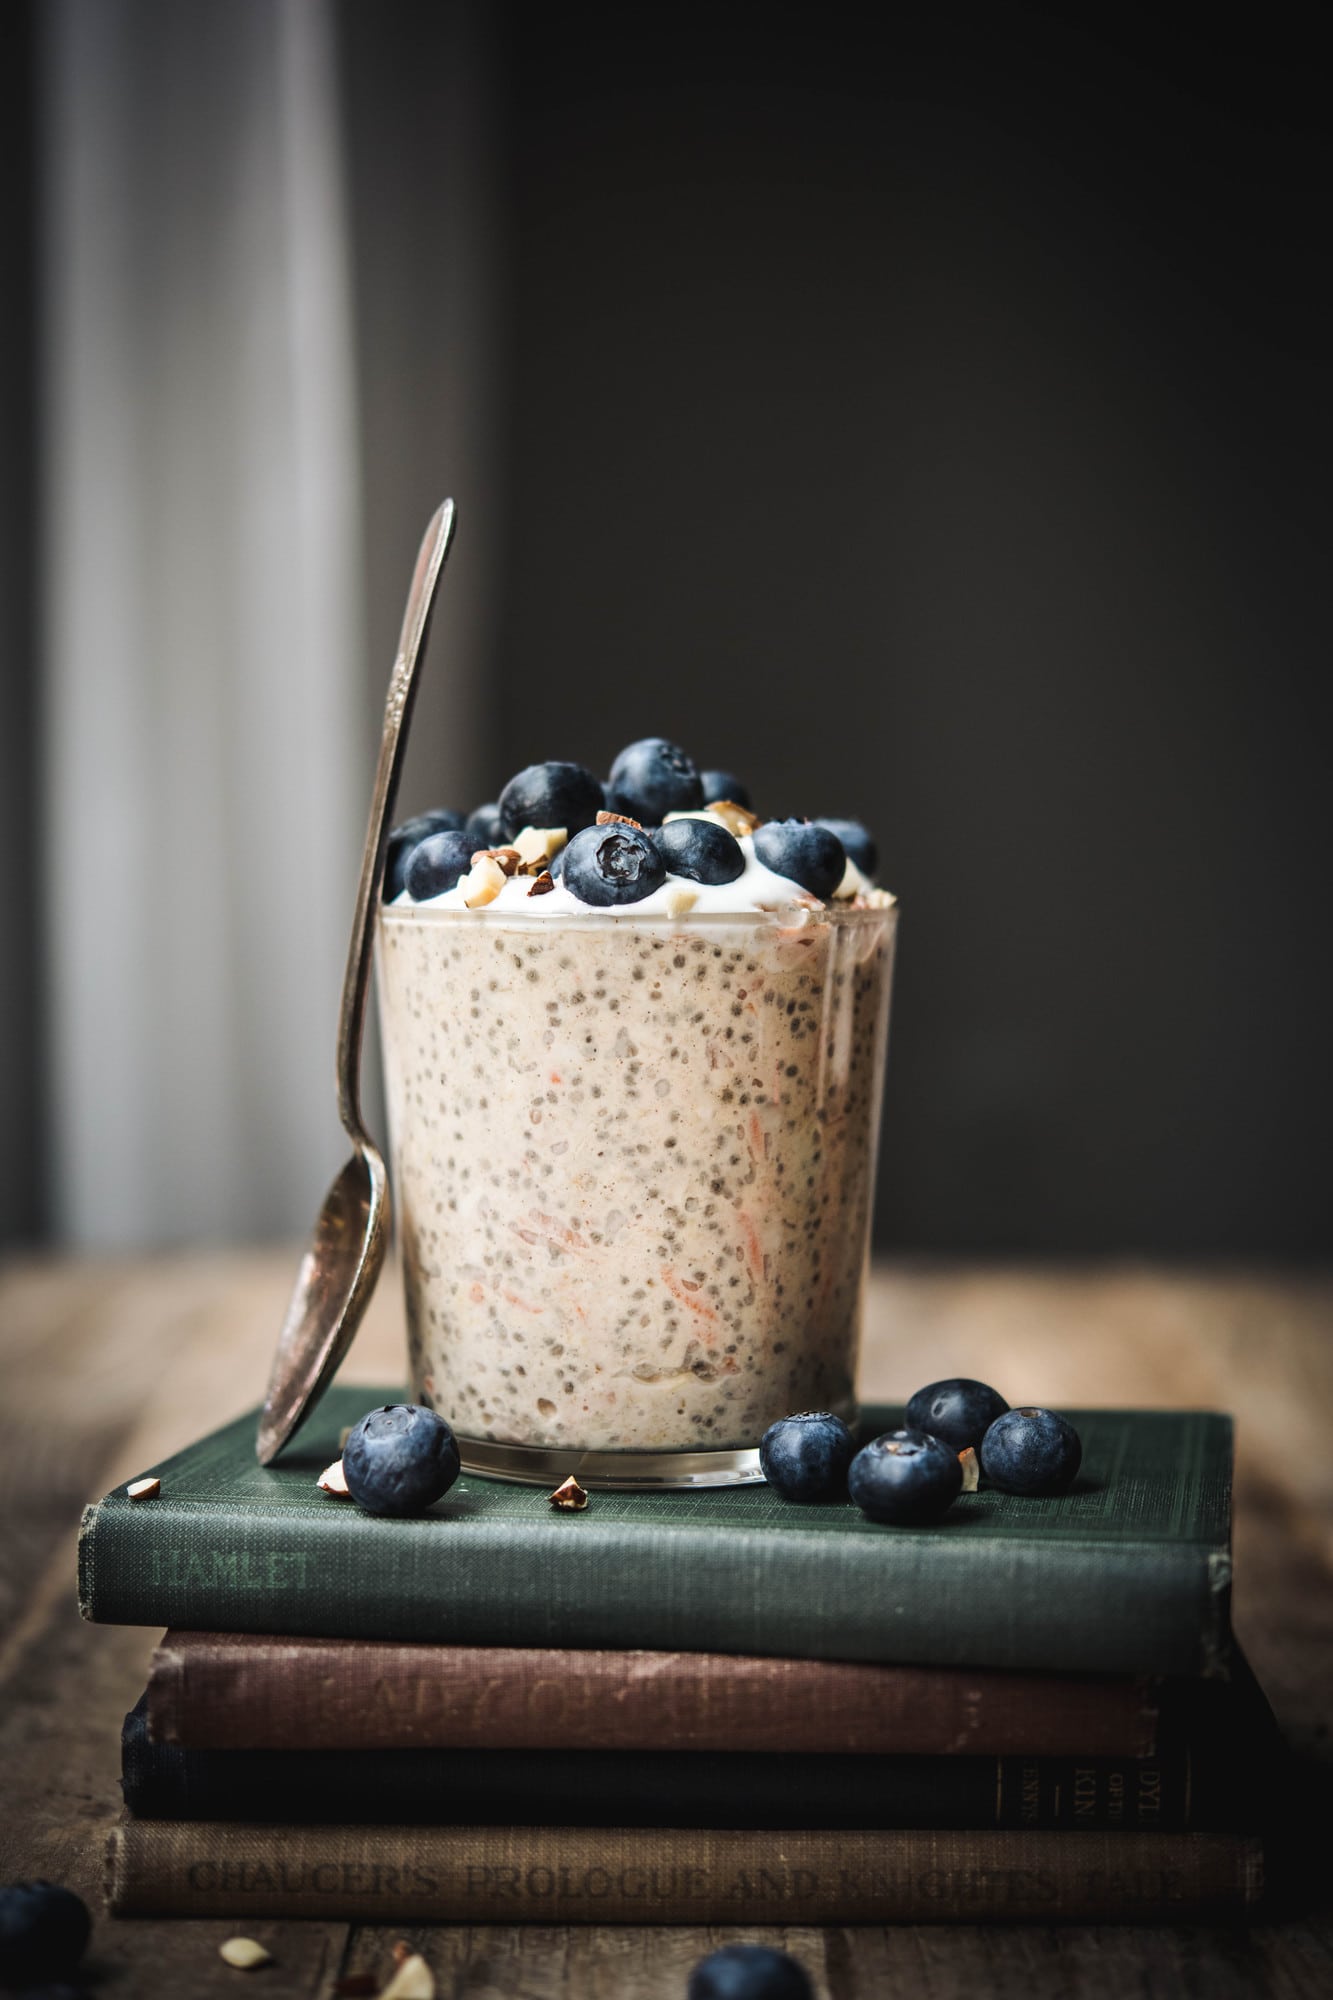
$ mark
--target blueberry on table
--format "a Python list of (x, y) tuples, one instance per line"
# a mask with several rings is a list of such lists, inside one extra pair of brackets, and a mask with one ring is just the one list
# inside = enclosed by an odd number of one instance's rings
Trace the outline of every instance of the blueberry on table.
[(845, 1422), (830, 1412), (797, 1414), (777, 1421), (766, 1430), (759, 1444), (760, 1464), (767, 1484), (786, 1499), (805, 1503), (845, 1493), (847, 1472), (856, 1447)]
[(949, 1378), (929, 1385), (913, 1394), (906, 1407), (907, 1427), (938, 1437), (958, 1451), (971, 1447), (977, 1448), (990, 1425), (1009, 1409), (1008, 1403), (986, 1384), (969, 1378)]
[(505, 844), (506, 840), (501, 813), (498, 804), (492, 802), (478, 806), (467, 817), (464, 830), (473, 844), (473, 851)]
[(407, 1516), (421, 1512), (443, 1496), (459, 1475), (460, 1455), (451, 1427), (425, 1406), (404, 1404), (373, 1409), (350, 1431), (342, 1456), (343, 1473), (352, 1498), (366, 1511), (376, 1515)]
[(514, 839), (524, 828), (565, 828), (569, 834), (592, 826), (605, 803), (602, 783), (582, 766), (570, 762), (550, 761), (526, 767), (509, 780), (500, 795), (498, 811), (505, 841)]
[(873, 1521), (896, 1525), (928, 1525), (940, 1520), (962, 1488), (962, 1472), (956, 1452), (941, 1440), (916, 1429), (902, 1428), (885, 1433), (862, 1448), (852, 1460), (847, 1481), (850, 1499)]
[(443, 832), (461, 832), (465, 825), (465, 815), (448, 809), (440, 809), (418, 815), (402, 823), (391, 831), (387, 842), (382, 894), (385, 901), (392, 901), (402, 890), (407, 862), (414, 848), (422, 841), (435, 834)]
[(696, 1963), (689, 1976), (686, 2000), (813, 2000), (813, 1989), (807, 1973), (796, 1960), (776, 1948), (756, 1944), (732, 1944), (718, 1949)]
[(19, 1987), (72, 1971), (84, 1953), (91, 1931), (91, 1919), (82, 1899), (66, 1888), (39, 1879), (16, 1882), (0, 1887), (0, 1985)]
[(452, 890), (463, 875), (470, 871), (474, 843), (464, 831), (434, 833), (418, 844), (408, 856), (404, 871), (404, 885), (414, 902), (424, 901)]
[(696, 819), (674, 820), (655, 830), (652, 838), (669, 872), (706, 885), (720, 885), (736, 880), (745, 870), (745, 856), (738, 842), (728, 830), (715, 822)]
[(705, 805), (721, 801), (727, 801), (750, 810), (752, 802), (748, 787), (733, 773), (723, 770), (706, 770), (701, 773), (702, 800)]
[(607, 787), (609, 809), (629, 815), (642, 823), (660, 823), (668, 812), (696, 809), (703, 804), (702, 787), (697, 768), (686, 752), (663, 738), (651, 737), (634, 742), (620, 752), (612, 766)]
[(666, 866), (652, 839), (640, 829), (615, 823), (587, 829), (575, 835), (566, 846), (561, 878), (564, 887), (583, 903), (599, 908), (638, 902), (660, 887), (666, 876)]
[(1076, 1429), (1064, 1418), (1048, 1410), (1032, 1407), (1010, 1409), (995, 1419), (985, 1433), (978, 1451), (981, 1470), (990, 1484), (1005, 1492), (1030, 1496), (1051, 1496), (1066, 1492), (1072, 1483), (1081, 1464), (1082, 1445)]
[(772, 872), (793, 881), (821, 900), (828, 900), (839, 885), (845, 872), (846, 855), (838, 837), (826, 827), (798, 819), (767, 821), (757, 829), (753, 838), (756, 857)]
[(877, 847), (874, 838), (863, 824), (853, 819), (833, 817), (818, 817), (814, 823), (834, 833), (841, 843), (846, 854), (865, 877), (873, 877), (878, 861)]

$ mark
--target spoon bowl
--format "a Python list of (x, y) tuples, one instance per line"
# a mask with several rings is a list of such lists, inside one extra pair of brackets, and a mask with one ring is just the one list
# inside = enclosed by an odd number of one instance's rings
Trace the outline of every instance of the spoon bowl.
[(380, 897), (389, 824), (396, 795), (418, 667), (455, 521), (454, 503), (446, 499), (432, 519), (419, 550), (386, 702), (382, 736), (342, 992), (337, 1049), (337, 1086), (340, 1120), (353, 1143), (354, 1153), (330, 1186), (299, 1269), (278, 1342), (255, 1445), (260, 1464), (271, 1463), (322, 1395), (351, 1343), (382, 1268), (389, 1235), (390, 1202), (387, 1173), (381, 1154), (365, 1131), (359, 1096), (360, 1060), (376, 915)]
[(369, 1144), (350, 1157), (329, 1188), (299, 1268), (279, 1338), (257, 1442), (259, 1462), (269, 1464), (294, 1431), (304, 1412), (322, 1396), (363, 1313), (382, 1269), (390, 1235), (390, 1204), (386, 1169), (378, 1150)]

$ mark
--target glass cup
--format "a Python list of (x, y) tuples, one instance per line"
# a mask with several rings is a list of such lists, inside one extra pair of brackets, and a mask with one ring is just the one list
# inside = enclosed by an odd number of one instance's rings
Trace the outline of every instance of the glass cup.
[(649, 919), (629, 913), (542, 917), (399, 905), (379, 913), (378, 973), (392, 1162), (414, 1393), (454, 1427), (465, 1469), (541, 1484), (575, 1473), (584, 1486), (669, 1488), (759, 1479), (757, 1443), (771, 1421), (802, 1410), (833, 1409), (852, 1422), (896, 928), (896, 906)]

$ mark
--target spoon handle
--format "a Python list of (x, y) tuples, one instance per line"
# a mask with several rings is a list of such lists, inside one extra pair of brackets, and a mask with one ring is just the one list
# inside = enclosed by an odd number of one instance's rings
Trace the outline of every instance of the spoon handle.
[(380, 894), (388, 831), (396, 797), (417, 681), (417, 667), (427, 639), (437, 588), (455, 528), (456, 510), (452, 499), (445, 499), (433, 517), (420, 546), (387, 695), (383, 727), (341, 999), (337, 1046), (337, 1088), (340, 1120), (358, 1147), (366, 1142), (360, 1102), (360, 1058), (376, 915)]

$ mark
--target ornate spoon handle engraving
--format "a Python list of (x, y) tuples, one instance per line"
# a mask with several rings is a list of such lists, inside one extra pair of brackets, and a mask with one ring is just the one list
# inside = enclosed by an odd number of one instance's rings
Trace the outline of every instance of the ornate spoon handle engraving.
[(420, 548), (386, 698), (384, 723), (343, 988), (337, 1047), (337, 1085), (340, 1120), (358, 1146), (366, 1140), (360, 1104), (359, 1069), (375, 920), (387, 841), (417, 684), (417, 667), (424, 652), (438, 584), (457, 520), (453, 501), (446, 498), (428, 526)]

